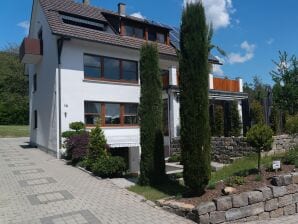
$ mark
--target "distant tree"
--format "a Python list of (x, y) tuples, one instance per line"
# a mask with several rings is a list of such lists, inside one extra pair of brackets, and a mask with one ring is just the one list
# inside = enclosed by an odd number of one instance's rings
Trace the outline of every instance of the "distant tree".
[(264, 124), (264, 115), (263, 108), (260, 102), (256, 100), (253, 100), (250, 106), (250, 111), (252, 124)]
[(212, 136), (223, 136), (224, 134), (224, 117), (223, 115), (224, 113), (222, 105), (215, 105), (214, 108), (214, 123), (212, 127), (211, 125), (211, 130)]
[(231, 136), (240, 136), (241, 132), (241, 125), (240, 118), (238, 110), (238, 106), (237, 102), (233, 101), (235, 102), (232, 102), (231, 107)]
[(274, 104), (281, 110), (291, 115), (294, 115), (298, 113), (298, 62), (295, 55), (289, 57), (287, 52), (279, 52), (279, 61), (273, 61), (277, 68), (270, 73), (274, 82), (273, 95)]
[(25, 74), (24, 69), (24, 65), (21, 64), (17, 53), (18, 49), (15, 45), (11, 45), (6, 48), (0, 52), (0, 124), (5, 125), (21, 125), (28, 124), (29, 120), (29, 111), (28, 88), (28, 78)]
[(269, 126), (262, 124), (256, 124), (258, 125), (254, 125), (248, 132), (246, 136), (247, 137), (247, 141), (251, 146), (256, 148), (258, 151), (258, 167), (259, 173), (261, 170), (261, 165), (260, 167), (261, 161), (261, 152), (263, 151), (270, 150), (273, 142), (273, 132)]
[(163, 124), (162, 115), (163, 111), (162, 94), (162, 85), (159, 67), (159, 58), (157, 46), (149, 44), (145, 44), (141, 50), (140, 68), (141, 74), (141, 94), (139, 110), (141, 138), (141, 151), (140, 174), (139, 183), (142, 185), (153, 185), (158, 184), (164, 180), (165, 174), (164, 146), (162, 129)]
[(211, 173), (210, 162), (211, 157), (210, 152), (210, 133), (208, 105), (209, 104), (208, 93), (208, 78), (209, 72), (208, 57), (210, 42), (208, 39), (208, 28), (206, 24), (205, 12), (201, 1), (195, 3), (187, 4), (183, 12), (182, 18), (180, 48), (181, 48), (179, 65), (180, 73), (180, 107), (181, 129), (181, 138), (182, 160), (184, 167), (183, 175), (185, 184), (193, 194), (202, 194), (210, 178)]

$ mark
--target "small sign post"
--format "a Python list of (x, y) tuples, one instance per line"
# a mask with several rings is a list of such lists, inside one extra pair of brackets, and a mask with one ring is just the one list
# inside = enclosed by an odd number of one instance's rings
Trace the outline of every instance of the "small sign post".
[(281, 164), (280, 160), (275, 160), (277, 161), (273, 161), (273, 168), (277, 174), (277, 170), (280, 169), (281, 165)]

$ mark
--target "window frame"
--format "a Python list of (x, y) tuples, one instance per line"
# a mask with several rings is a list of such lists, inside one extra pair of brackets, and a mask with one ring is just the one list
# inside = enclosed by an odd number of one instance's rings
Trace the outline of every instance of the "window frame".
[[(86, 77), (85, 74), (85, 69), (84, 70), (84, 79), (87, 80), (91, 80), (106, 81), (113, 82), (129, 83), (138, 84), (139, 80), (139, 62), (134, 60), (125, 59), (113, 57), (98, 55), (86, 53), (84, 53), (83, 56), (83, 67), (85, 68), (84, 58), (85, 55), (90, 56), (99, 57), (100, 59), (100, 65), (101, 63), (100, 72), (101, 73), (98, 77), (100, 78)], [(119, 62), (119, 79), (110, 79), (105, 77), (105, 66), (104, 61), (105, 57), (107, 59), (111, 59), (118, 60)], [(135, 63), (136, 67), (136, 75), (135, 80), (129, 80), (123, 79), (123, 62), (131, 62)], [(88, 66), (91, 67), (93, 66)]]
[[(95, 113), (86, 113), (86, 111), (85, 104), (89, 102), (90, 103), (99, 103), (101, 108), (100, 114), (98, 114), (100, 118), (100, 123), (101, 127), (139, 127), (139, 123), (135, 124), (125, 124), (125, 105), (129, 104), (133, 104), (137, 105), (137, 117), (138, 115), (138, 110), (139, 104), (137, 103), (128, 103), (110, 102), (94, 101), (90, 101), (86, 100), (88, 101), (84, 101), (84, 118), (86, 127), (94, 127), (97, 125), (93, 124), (87, 124), (86, 121), (86, 115), (95, 115)], [(105, 120), (106, 112), (106, 104), (118, 104), (120, 105), (119, 109), (120, 109), (119, 113), (120, 117), (120, 124), (106, 124)], [(138, 121), (139, 121), (138, 117), (137, 120)]]

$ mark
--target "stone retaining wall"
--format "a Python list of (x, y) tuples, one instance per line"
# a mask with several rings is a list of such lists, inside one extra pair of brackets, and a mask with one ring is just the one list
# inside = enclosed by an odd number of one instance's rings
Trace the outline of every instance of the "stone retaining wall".
[[(245, 156), (257, 151), (253, 148), (246, 142), (244, 137), (212, 137), (211, 141), (212, 153), (212, 160), (216, 162), (223, 163), (230, 163), (232, 158), (236, 158)], [(288, 135), (281, 135), (277, 136), (274, 136), (274, 141), (272, 146), (272, 150), (267, 154), (274, 154), (272, 153), (282, 152), (287, 150), (298, 144), (298, 135), (294, 136)], [(172, 140), (172, 152), (179, 152), (180, 150), (179, 138)]]
[(213, 200), (213, 201), (202, 203), (197, 206), (188, 205), (170, 200), (168, 201), (159, 201), (158, 205), (169, 211), (192, 220), (198, 223), (203, 224), (232, 223), (240, 223), (249, 221), (262, 220), (279, 217), (285, 215), (292, 215), (298, 212), (298, 173), (292, 173), (292, 174), (277, 177), (280, 179), (278, 186), (269, 186), (260, 188), (253, 191), (228, 196), (224, 196)]

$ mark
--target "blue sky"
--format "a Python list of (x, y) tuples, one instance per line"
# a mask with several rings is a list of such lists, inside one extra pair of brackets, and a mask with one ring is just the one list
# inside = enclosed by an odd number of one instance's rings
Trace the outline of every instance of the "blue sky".
[[(213, 42), (218, 45), (227, 52), (228, 57), (222, 58), (224, 65), (220, 67), (216, 68), (215, 74), (233, 78), (238, 77), (242, 77), (245, 81), (251, 82), (254, 75), (259, 77), (266, 83), (271, 83), (271, 78), (269, 72), (275, 67), (271, 60), (278, 60), (278, 50), (286, 51), (290, 54), (298, 55), (298, 0), (203, 0), (205, 7), (208, 20), (213, 22), (215, 30)], [(32, 0), (23, 0), (19, 1), (3, 1), (0, 10), (0, 26), (2, 30), (0, 37), (0, 48), (4, 48), (9, 43), (20, 43), (23, 38), (27, 34), (28, 22), (30, 18), (32, 4)], [(123, 2), (127, 4), (127, 13), (145, 17), (149, 19), (153, 20), (179, 27), (182, 8), (184, 1), (196, 1), (192, 0), (121, 0)], [(117, 10), (117, 4), (120, 0), (91, 0), (91, 4), (113, 10)]]

